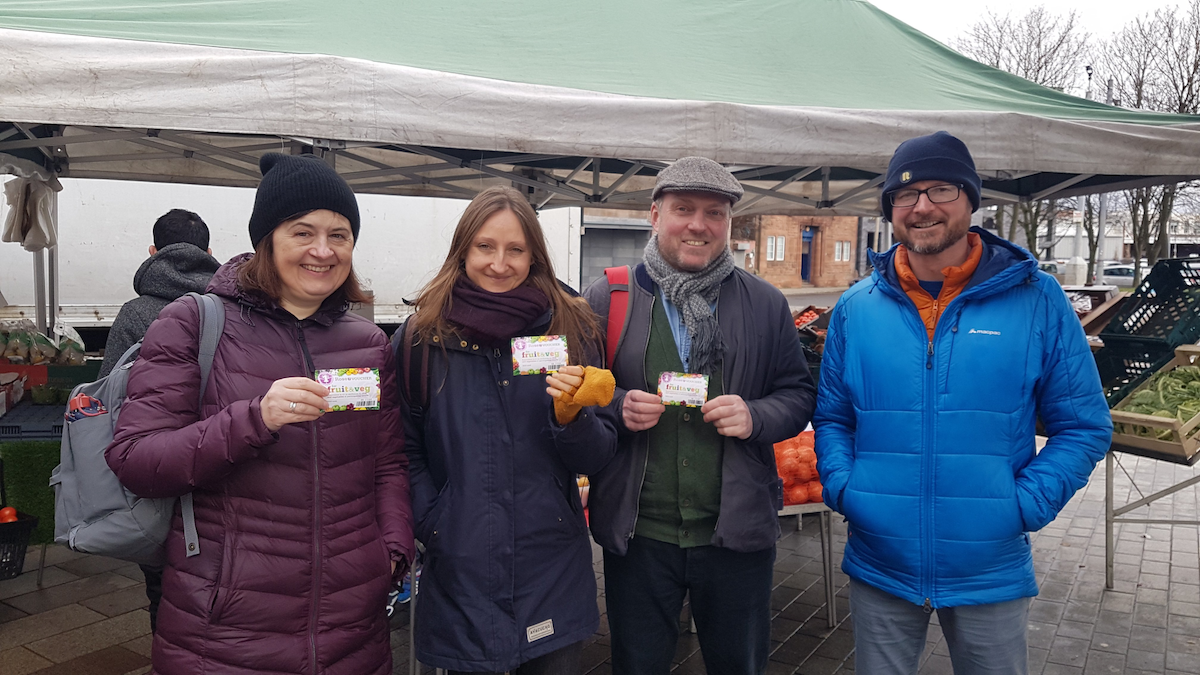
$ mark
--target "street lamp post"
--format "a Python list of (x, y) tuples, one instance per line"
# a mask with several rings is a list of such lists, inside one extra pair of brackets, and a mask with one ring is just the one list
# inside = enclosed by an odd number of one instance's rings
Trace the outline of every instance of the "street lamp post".
[[(1083, 257), (1083, 232), (1082, 221), (1074, 224), (1075, 229), (1073, 241), (1072, 256), (1065, 269), (1064, 280), (1068, 285), (1082, 285), (1088, 282), (1087, 275), (1087, 263)], [(1091, 100), (1093, 69), (1092, 65), (1086, 65), (1085, 69), (1088, 79), (1088, 83), (1085, 98)], [(1081, 196), (1077, 201), (1077, 206), (1082, 206), (1086, 197)]]

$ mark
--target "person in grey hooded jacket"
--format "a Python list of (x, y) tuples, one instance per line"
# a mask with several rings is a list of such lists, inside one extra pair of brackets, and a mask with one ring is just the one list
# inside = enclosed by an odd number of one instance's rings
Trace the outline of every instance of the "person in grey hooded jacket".
[(153, 243), (149, 248), (150, 257), (143, 262), (134, 276), (133, 285), (138, 297), (124, 304), (114, 321), (107, 339), (100, 377), (107, 376), (127, 349), (141, 340), (150, 325), (164, 307), (189, 292), (203, 293), (209, 281), (221, 264), (212, 256), (209, 246), (209, 231), (205, 222), (195, 213), (181, 209), (173, 209), (157, 219), (153, 227)]
[[(209, 229), (197, 213), (181, 209), (172, 209), (157, 219), (152, 230), (154, 244), (149, 247), (150, 257), (143, 262), (134, 276), (133, 285), (138, 297), (124, 304), (115, 319), (108, 335), (99, 377), (108, 376), (126, 350), (141, 340), (162, 309), (175, 300), (190, 292), (203, 293), (220, 264), (211, 254)], [(141, 565), (145, 577), (152, 632), (156, 627), (157, 611), (162, 594), (162, 567)]]

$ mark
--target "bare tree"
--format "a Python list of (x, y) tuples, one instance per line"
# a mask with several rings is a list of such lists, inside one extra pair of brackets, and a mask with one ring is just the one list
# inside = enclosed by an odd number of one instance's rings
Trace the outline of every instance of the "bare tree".
[(1141, 259), (1145, 259), (1148, 266), (1152, 268), (1160, 258), (1166, 257), (1169, 252), (1169, 228), (1171, 216), (1178, 189), (1177, 184), (1124, 191), (1124, 199), (1129, 211), (1132, 255), (1134, 268), (1134, 285), (1140, 284), (1142, 277)]
[[(1127, 107), (1185, 114), (1197, 114), (1200, 110), (1200, 0), (1193, 0), (1186, 9), (1161, 9), (1133, 20), (1114, 35), (1102, 51), (1101, 68), (1113, 80), (1114, 97)], [(1167, 185), (1126, 191), (1123, 196), (1130, 213), (1132, 250), (1135, 270), (1135, 284), (1140, 282), (1142, 257), (1151, 266), (1170, 253), (1170, 224), (1176, 201), (1190, 186)]]
[[(1039, 4), (1024, 15), (1015, 17), (1010, 13), (1002, 15), (989, 11), (984, 18), (970, 27), (966, 34), (955, 41), (954, 46), (958, 51), (980, 62), (1006, 71), (1041, 85), (1061, 90), (1073, 89), (1086, 61), (1088, 35), (1079, 25), (1074, 11), (1064, 15), (1053, 14)], [(1008, 219), (1008, 240), (1013, 241), (1019, 231), (1025, 235), (1027, 248), (1039, 258), (1049, 254), (1058, 240), (1054, 231), (1054, 222), (1060, 212), (1059, 205), (1053, 202), (1012, 204), (1009, 214), (1003, 205), (997, 210), (997, 232), (1004, 233), (1003, 223)], [(1044, 240), (1039, 236), (1043, 230), (1049, 234)]]
[(1049, 12), (1042, 5), (1032, 8), (1026, 15), (1015, 17), (1010, 13), (1002, 16), (990, 11), (984, 17), (969, 28), (966, 35), (957, 39), (953, 46), (960, 52), (980, 62), (1006, 71), (1041, 85), (1065, 91), (1076, 84), (1086, 58), (1089, 35), (1079, 27), (1076, 12), (1060, 15)]
[[(1061, 213), (1059, 200), (1043, 200), (1034, 202), (1023, 202), (1013, 206), (1014, 212), (1013, 224), (1020, 229), (1025, 238), (1029, 250), (1039, 259), (1049, 257), (1050, 253), (1061, 238), (1054, 235), (1053, 224)], [(1049, 233), (1045, 238), (1040, 235), (1043, 229)]]
[(1093, 196), (1087, 196), (1080, 199), (1083, 203), (1083, 210), (1082, 227), (1086, 236), (1088, 254), (1086, 258), (1087, 267), (1085, 278), (1090, 285), (1096, 274), (1096, 266), (1099, 248), (1104, 233), (1100, 231), (1096, 206), (1097, 198)]

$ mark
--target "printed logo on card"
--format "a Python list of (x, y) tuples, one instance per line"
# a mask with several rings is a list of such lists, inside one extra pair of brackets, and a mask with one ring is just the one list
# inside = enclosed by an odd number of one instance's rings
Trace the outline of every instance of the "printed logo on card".
[(527, 627), (527, 641), (531, 643), (539, 639), (553, 635), (554, 631), (553, 621), (549, 619), (540, 623)]

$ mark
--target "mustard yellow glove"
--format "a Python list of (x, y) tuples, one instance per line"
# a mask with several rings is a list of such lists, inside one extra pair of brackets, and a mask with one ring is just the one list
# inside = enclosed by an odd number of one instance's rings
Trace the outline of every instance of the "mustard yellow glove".
[(598, 405), (602, 406), (607, 405), (611, 402), (615, 389), (615, 379), (609, 370), (588, 366), (584, 371), (583, 381), (574, 393), (563, 392), (559, 398), (554, 399), (554, 410), (556, 419), (560, 425), (565, 425), (573, 421), (583, 407)]

